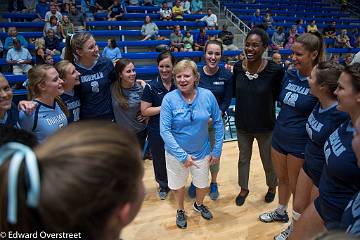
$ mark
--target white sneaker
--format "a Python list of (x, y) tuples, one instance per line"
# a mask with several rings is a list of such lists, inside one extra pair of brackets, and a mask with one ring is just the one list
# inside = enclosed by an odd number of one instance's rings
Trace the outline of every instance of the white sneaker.
[(292, 222), (289, 226), (278, 235), (274, 237), (274, 240), (287, 240), (293, 229), (293, 225)]

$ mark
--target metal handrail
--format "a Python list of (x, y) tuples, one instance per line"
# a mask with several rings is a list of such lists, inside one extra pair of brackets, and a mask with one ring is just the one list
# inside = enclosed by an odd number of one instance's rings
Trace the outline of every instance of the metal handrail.
[(249, 26), (238, 17), (231, 11), (225, 7), (224, 8), (226, 20), (227, 18), (242, 34), (247, 35), (247, 33), (251, 30)]

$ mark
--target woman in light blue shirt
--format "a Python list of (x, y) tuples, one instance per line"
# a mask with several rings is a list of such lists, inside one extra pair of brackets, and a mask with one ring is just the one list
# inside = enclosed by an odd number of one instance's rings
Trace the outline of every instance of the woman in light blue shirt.
[[(178, 203), (178, 208), (176, 218), (176, 223), (179, 228), (187, 228), (187, 223), (184, 208), (184, 200), (185, 184), (190, 170), (193, 178), (193, 183), (196, 187), (196, 201), (194, 202), (193, 209), (201, 214), (203, 218), (208, 220), (212, 219), (212, 214), (203, 203), (208, 183), (209, 165), (218, 163), (221, 155), (224, 132), (223, 124), (220, 110), (215, 97), (209, 90), (203, 88), (197, 87), (200, 77), (195, 62), (188, 60), (182, 60), (175, 66), (173, 71), (175, 78), (177, 89), (169, 93), (165, 96), (161, 105), (160, 120), (160, 132), (165, 144), (167, 173), (168, 177), (168, 187), (173, 190)], [(212, 119), (215, 135), (215, 142), (213, 148), (210, 147), (210, 140), (208, 130), (208, 122)]]
[(121, 52), (119, 48), (117, 46), (116, 40), (113, 38), (109, 38), (108, 41), (108, 46), (105, 47), (102, 53), (102, 57), (104, 57), (108, 58), (114, 62), (119, 59), (122, 58)]

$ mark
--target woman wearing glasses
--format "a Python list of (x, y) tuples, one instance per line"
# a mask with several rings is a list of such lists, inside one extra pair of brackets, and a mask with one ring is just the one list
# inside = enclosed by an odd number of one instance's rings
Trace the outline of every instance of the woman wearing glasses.
[[(188, 60), (182, 60), (175, 66), (173, 71), (175, 78), (177, 89), (165, 95), (161, 106), (160, 119), (160, 132), (165, 144), (165, 152), (169, 188), (173, 190), (178, 204), (178, 208), (176, 218), (176, 223), (179, 228), (187, 228), (187, 223), (184, 208), (184, 200), (185, 184), (190, 170), (193, 183), (196, 187), (196, 201), (194, 202), (193, 209), (201, 214), (203, 218), (209, 220), (213, 218), (212, 214), (203, 203), (208, 183), (209, 165), (218, 163), (220, 158), (222, 147), (224, 131), (220, 110), (215, 97), (209, 90), (197, 87), (199, 80), (199, 75), (196, 64), (192, 61)], [(208, 122), (211, 117), (215, 135), (215, 143), (211, 150), (208, 129)]]

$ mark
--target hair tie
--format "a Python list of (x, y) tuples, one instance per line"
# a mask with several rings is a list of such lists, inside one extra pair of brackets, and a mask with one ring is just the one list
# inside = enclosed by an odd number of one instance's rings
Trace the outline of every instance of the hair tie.
[(20, 168), (22, 162), (25, 161), (25, 179), (27, 186), (26, 203), (28, 207), (34, 208), (38, 206), (40, 190), (40, 177), (38, 165), (36, 157), (33, 151), (28, 147), (22, 144), (13, 142), (7, 144), (0, 148), (0, 152), (4, 152), (0, 158), (0, 166), (10, 157), (11, 157), (8, 170), (8, 186), (7, 221), (12, 224), (17, 223), (17, 202), (18, 176)]

